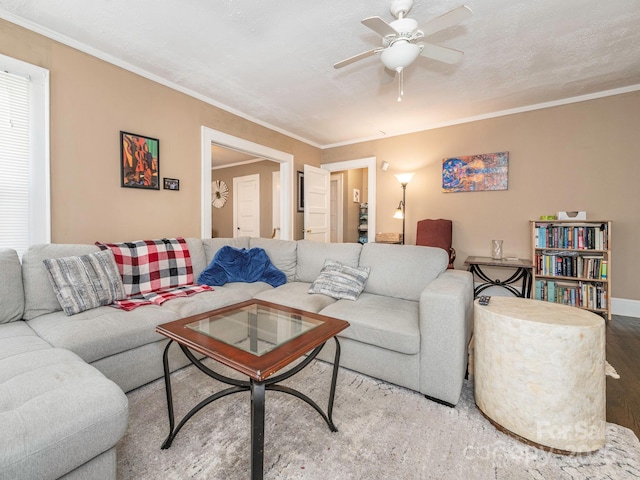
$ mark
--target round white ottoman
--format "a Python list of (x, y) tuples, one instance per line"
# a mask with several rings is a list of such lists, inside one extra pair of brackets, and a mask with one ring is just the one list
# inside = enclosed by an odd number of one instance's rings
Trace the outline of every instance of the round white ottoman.
[(498, 428), (530, 444), (560, 453), (583, 453), (595, 451), (605, 445), (605, 323), (603, 318), (588, 311), (558, 304), (513, 297), (492, 297), (488, 306), (480, 306), (476, 299), (474, 323), (474, 383), (476, 404), (486, 417)]

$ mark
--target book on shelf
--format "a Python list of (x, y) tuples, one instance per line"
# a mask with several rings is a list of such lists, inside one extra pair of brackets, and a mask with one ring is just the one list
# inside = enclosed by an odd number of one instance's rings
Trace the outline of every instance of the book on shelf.
[(607, 308), (607, 292), (601, 283), (569, 282), (550, 280), (536, 280), (534, 291), (534, 298), (538, 300), (567, 305), (581, 307), (593, 310), (603, 310)]
[(534, 265), (537, 275), (548, 276), (557, 276), (588, 279), (607, 279), (608, 263), (602, 254), (590, 255), (586, 255), (576, 252), (572, 252), (548, 250), (544, 250), (535, 254)]
[(598, 226), (580, 225), (559, 225), (551, 223), (536, 226), (534, 234), (535, 248), (547, 248), (604, 250), (608, 250), (608, 227), (606, 223), (603, 223)]

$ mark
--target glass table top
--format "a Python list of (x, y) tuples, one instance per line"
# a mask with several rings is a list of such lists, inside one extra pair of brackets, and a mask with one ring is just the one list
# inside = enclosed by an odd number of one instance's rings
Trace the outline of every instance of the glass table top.
[(258, 304), (253, 304), (221, 314), (214, 315), (185, 325), (185, 327), (250, 353), (260, 356), (297, 337), (321, 325), (323, 321), (300, 314), (285, 311)]

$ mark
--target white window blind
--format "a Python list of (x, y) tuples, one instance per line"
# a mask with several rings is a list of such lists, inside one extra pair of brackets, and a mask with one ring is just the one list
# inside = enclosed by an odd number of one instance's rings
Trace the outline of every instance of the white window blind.
[(30, 82), (28, 78), (0, 71), (0, 235), (0, 247), (9, 247), (17, 250), (20, 256), (29, 245), (29, 225), (30, 153)]
[(49, 143), (49, 73), (46, 69), (0, 54), (0, 247), (14, 248), (21, 257), (29, 245), (51, 242)]

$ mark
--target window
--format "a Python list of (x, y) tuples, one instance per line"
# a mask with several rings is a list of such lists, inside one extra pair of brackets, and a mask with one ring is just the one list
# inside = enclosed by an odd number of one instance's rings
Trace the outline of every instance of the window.
[(48, 82), (49, 74), (47, 70), (4, 56), (0, 54), (0, 247), (14, 248), (21, 256), (30, 244), (50, 242), (49, 145), (48, 131), (49, 93)]

